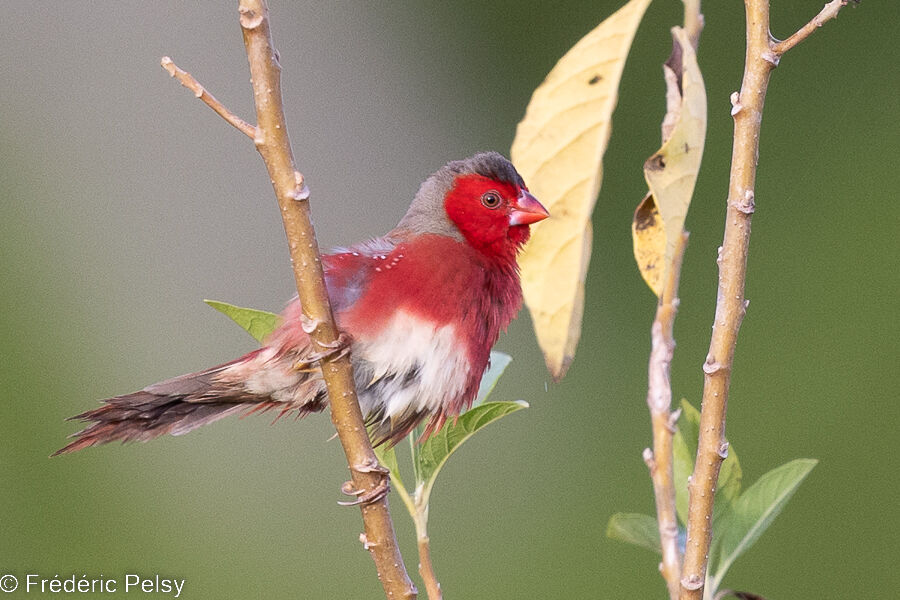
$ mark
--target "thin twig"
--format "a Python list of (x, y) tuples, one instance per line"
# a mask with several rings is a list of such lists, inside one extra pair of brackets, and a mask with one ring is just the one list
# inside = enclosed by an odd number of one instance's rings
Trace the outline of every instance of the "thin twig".
[[(755, 184), (761, 120), (769, 78), (781, 55), (769, 33), (769, 0), (745, 0), (746, 16), (746, 47), (745, 68), (740, 92), (732, 93), (732, 114), (735, 126), (724, 238), (718, 257), (719, 281), (715, 314), (709, 352), (703, 366), (704, 380), (697, 457), (689, 485), (690, 497), (686, 547), (681, 583), (681, 600), (701, 600), (703, 596), (712, 531), (713, 504), (721, 463), (727, 455), (728, 445), (725, 436), (726, 413), (733, 360), (738, 333), (748, 304), (744, 294), (752, 216), (755, 210)], [(782, 53), (809, 35), (804, 28), (784, 43)], [(836, 0), (830, 4), (839, 9), (843, 3)]]
[[(653, 448), (644, 450), (644, 459), (649, 469), (653, 485), (662, 557), (659, 567), (662, 576), (666, 582), (670, 599), (677, 600), (680, 594), (681, 552), (678, 543), (678, 528), (674, 474), (673, 439), (678, 412), (671, 412), (670, 366), (674, 353), (675, 343), (673, 331), (679, 302), (678, 291), (682, 263), (689, 234), (683, 231), (675, 243), (675, 250), (667, 267), (667, 277), (659, 297), (656, 314), (651, 330), (651, 350), (648, 368), (648, 387), (647, 402), (651, 417)], [(700, 0), (684, 0), (684, 30), (694, 50), (698, 47), (700, 34), (703, 28), (703, 18)], [(667, 112), (663, 124), (663, 144), (667, 141), (677, 121), (680, 110), (681, 93), (667, 93)], [(674, 72), (666, 69), (667, 89), (679, 91), (680, 85), (667, 77), (675, 77)], [(672, 122), (667, 123), (672, 115), (676, 115)]]
[(428, 600), (442, 600), (442, 591), (436, 576), (431, 559), (430, 548), (430, 539), (427, 533), (427, 506), (423, 509), (419, 506), (415, 518), (414, 517), (417, 537), (419, 560), (419, 573), (425, 585)]
[(688, 36), (695, 51), (698, 49), (699, 39), (704, 26), (704, 17), (700, 9), (701, 0), (682, 0), (684, 5), (684, 28)]
[(645, 449), (644, 458), (649, 468), (653, 484), (662, 554), (660, 571), (667, 584), (671, 600), (677, 600), (680, 588), (681, 558), (677, 540), (678, 529), (675, 496), (673, 449), (673, 434), (678, 414), (670, 412), (672, 394), (669, 374), (675, 346), (673, 328), (678, 306), (678, 287), (682, 262), (689, 234), (684, 231), (676, 242), (676, 246), (663, 292), (659, 298), (656, 315), (651, 331), (652, 345), (649, 362), (647, 403), (650, 411), (653, 436), (653, 450)]
[(350, 465), (352, 483), (345, 488), (358, 495), (365, 527), (364, 546), (372, 555), (387, 598), (415, 600), (417, 592), (406, 571), (395, 536), (387, 502), (388, 474), (379, 464), (369, 440), (357, 399), (350, 360), (346, 352), (335, 351), (344, 343), (335, 324), (326, 289), (320, 255), (309, 213), (309, 191), (300, 172), (296, 169), (289, 141), (283, 109), (279, 66), (270, 31), (267, 6), (264, 0), (240, 0), (240, 23), (250, 66), (258, 126), (254, 127), (236, 117), (202, 88), (190, 75), (178, 68), (169, 60), (163, 59), (162, 66), (226, 120), (253, 140), (267, 167), (281, 212), (289, 247), (298, 294), (306, 321), (317, 325), (309, 335), (318, 351), (333, 356), (323, 360), (322, 372), (329, 396), (332, 419)]
[(786, 40), (777, 42), (772, 46), (772, 50), (779, 56), (783, 54), (810, 36), (816, 29), (820, 27), (826, 22), (836, 17), (841, 8), (847, 4), (847, 0), (833, 0), (824, 6), (822, 10), (811, 20)]
[(201, 100), (233, 126), (251, 139), (255, 139), (256, 133), (256, 128), (233, 113), (228, 109), (213, 96), (189, 73), (179, 68), (170, 57), (166, 56), (161, 59), (161, 65), (171, 76), (175, 78), (185, 87), (191, 90), (197, 98)]

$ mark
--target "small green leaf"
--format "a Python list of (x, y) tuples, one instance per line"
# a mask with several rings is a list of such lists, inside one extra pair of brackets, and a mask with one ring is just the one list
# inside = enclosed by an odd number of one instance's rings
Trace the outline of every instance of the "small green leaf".
[[(489, 368), (483, 373), (475, 400), (469, 410), (481, 405), (493, 390), (499, 378), (513, 359), (505, 353), (492, 351), (490, 355)], [(421, 472), (422, 461), (420, 459), (421, 445), (416, 442), (424, 434), (424, 425), (419, 425), (408, 438), (410, 446), (415, 480), (417, 486), (423, 483), (425, 478)], [(445, 423), (444, 427), (449, 426)]]
[(726, 573), (737, 557), (750, 548), (753, 544), (779, 514), (801, 483), (818, 462), (814, 459), (797, 459), (771, 470), (762, 476), (739, 497), (717, 522), (714, 528), (714, 536), (717, 540), (721, 558), (715, 575), (712, 580), (712, 589), (718, 589)]
[(657, 553), (661, 553), (661, 549), (658, 526), (656, 519), (648, 515), (633, 513), (616, 513), (610, 517), (606, 533), (607, 537), (648, 549)]
[(454, 423), (451, 419), (437, 432), (420, 445), (414, 459), (417, 464), (417, 480), (424, 484), (419, 502), (426, 505), (437, 475), (452, 453), (456, 451), (462, 444), (483, 427), (505, 416), (528, 406), (525, 401), (499, 401), (497, 402), (486, 402), (465, 412)]
[[(692, 473), (697, 451), (697, 445), (699, 433), (700, 412), (685, 399), (681, 399), (682, 415), (678, 422), (678, 428), (673, 439), (674, 477), (676, 492), (676, 511), (683, 525), (687, 523), (689, 498), (687, 482)], [(721, 465), (716, 498), (725, 500), (728, 505), (734, 502), (740, 494), (742, 481), (742, 471), (736, 451), (733, 446), (729, 446), (728, 455)]]
[(482, 404), (494, 388), (498, 380), (512, 360), (512, 357), (504, 353), (492, 351), (490, 354), (490, 366), (484, 373), (481, 380), (478, 392), (471, 408), (473, 408)]
[(381, 464), (389, 470), (392, 481), (396, 486), (404, 487), (403, 482), (400, 475), (399, 466), (394, 448), (385, 443), (374, 447), (375, 454)]
[(212, 300), (203, 300), (208, 305), (229, 317), (246, 331), (260, 343), (277, 327), (279, 320), (279, 315), (270, 312), (241, 307), (226, 303)]
[(676, 496), (676, 512), (682, 524), (687, 524), (689, 499), (688, 486), (688, 479), (692, 473), (696, 455), (699, 430), (699, 412), (685, 399), (681, 399), (681, 406), (682, 413), (673, 439), (674, 481)]
[(717, 495), (725, 499), (729, 504), (733, 504), (740, 496), (742, 483), (742, 470), (735, 450), (729, 443), (728, 454), (721, 466), (720, 471), (717, 490)]
[(414, 521), (416, 521), (418, 511), (414, 501), (404, 484), (401, 477), (395, 449), (387, 444), (382, 444), (374, 448), (375, 454), (381, 464), (389, 470), (392, 488), (400, 497)]

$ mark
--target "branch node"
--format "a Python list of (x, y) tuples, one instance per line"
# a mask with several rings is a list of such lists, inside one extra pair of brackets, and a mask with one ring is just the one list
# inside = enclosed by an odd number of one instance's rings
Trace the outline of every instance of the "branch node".
[(698, 590), (703, 587), (703, 578), (696, 574), (691, 574), (693, 575), (686, 576), (681, 579), (681, 583), (682, 587), (689, 591)]
[(682, 412), (681, 407), (669, 414), (667, 422), (667, 429), (674, 434), (677, 428), (677, 422)]
[(650, 448), (645, 448), (642, 453), (642, 457), (644, 461), (651, 473), (655, 472), (656, 468), (656, 463), (653, 452)]
[(740, 200), (733, 202), (732, 205), (737, 211), (747, 215), (752, 215), (755, 211), (755, 194), (753, 190), (747, 189)]
[(294, 171), (295, 185), (292, 194), (293, 199), (299, 201), (307, 201), (310, 196), (310, 191), (305, 182), (304, 176), (298, 171)]
[(375, 459), (374, 462), (370, 462), (353, 465), (352, 469), (359, 473), (377, 473), (385, 476), (389, 474), (389, 470), (384, 467)]
[(717, 450), (717, 455), (724, 460), (728, 457), (729, 442), (723, 441), (719, 446)]
[(771, 49), (767, 49), (761, 53), (761, 58), (765, 61), (772, 65), (773, 67), (777, 67), (780, 61), (781, 55), (777, 53)]
[(264, 16), (262, 12), (258, 12), (244, 6), (240, 6), (239, 9), (240, 18), (239, 18), (242, 28), (249, 30), (255, 29), (261, 25), (264, 19)]
[(704, 373), (708, 375), (712, 375), (722, 370), (726, 369), (725, 365), (715, 360), (715, 358), (711, 355), (709, 355), (704, 363), (702, 368)]
[(175, 77), (177, 68), (172, 60), (169, 56), (165, 56), (161, 58), (160, 65), (169, 73), (171, 77)]
[(362, 544), (366, 551), (370, 551), (374, 547), (379, 545), (374, 542), (370, 542), (364, 532), (359, 534), (359, 540)]
[(313, 333), (318, 326), (322, 324), (322, 321), (319, 319), (314, 319), (309, 317), (304, 313), (301, 312), (300, 319), (301, 323), (301, 327), (304, 333), (309, 334)]
[(731, 94), (730, 99), (731, 105), (732, 103), (732, 108), (730, 113), (732, 117), (736, 116), (742, 109), (743, 107), (740, 101), (740, 93), (736, 91)]

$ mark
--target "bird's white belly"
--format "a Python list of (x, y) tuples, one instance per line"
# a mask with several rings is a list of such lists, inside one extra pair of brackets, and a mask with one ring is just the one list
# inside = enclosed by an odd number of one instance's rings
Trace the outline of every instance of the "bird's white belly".
[[(372, 369), (370, 384), (360, 386), (360, 398), (364, 414), (380, 413), (385, 421), (415, 413), (434, 414), (443, 404), (458, 398), (464, 391), (468, 381), (470, 367), (465, 342), (457, 335), (456, 326), (449, 324), (437, 327), (434, 324), (399, 310), (388, 324), (370, 339), (358, 340), (353, 349), (354, 355)], [(384, 406), (384, 411), (379, 411), (380, 405)]]

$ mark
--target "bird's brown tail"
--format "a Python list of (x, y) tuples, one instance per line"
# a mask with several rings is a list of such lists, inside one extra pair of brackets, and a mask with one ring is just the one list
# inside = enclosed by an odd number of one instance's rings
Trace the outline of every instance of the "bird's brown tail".
[(301, 415), (322, 408), (320, 401), (298, 406), (293, 403), (275, 401), (270, 395), (250, 394), (244, 386), (226, 382), (217, 377), (226, 368), (253, 357), (255, 352), (234, 361), (196, 373), (189, 374), (155, 384), (137, 392), (104, 400), (104, 406), (77, 415), (68, 419), (90, 423), (86, 428), (72, 435), (73, 441), (55, 452), (52, 456), (74, 452), (92, 446), (113, 442), (147, 441), (165, 434), (180, 435), (233, 414), (279, 411), (279, 417), (295, 410)]

